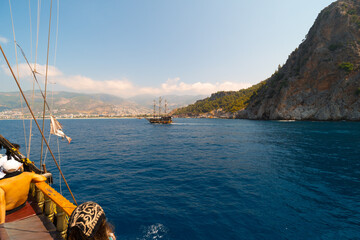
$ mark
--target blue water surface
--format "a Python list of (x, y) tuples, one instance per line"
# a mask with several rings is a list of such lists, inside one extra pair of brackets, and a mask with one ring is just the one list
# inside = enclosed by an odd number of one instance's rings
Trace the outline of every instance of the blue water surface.
[[(73, 140), (71, 144), (59, 140), (60, 156), (58, 152), (58, 142), (56, 137), (51, 137), (50, 144), (66, 178), (78, 202), (97, 201), (104, 209), (108, 219), (114, 226), (118, 239), (317, 239), (360, 239), (360, 122), (290, 122), (211, 119), (175, 119), (173, 125), (152, 125), (143, 119), (96, 119), (60, 120), (65, 131)], [(0, 124), (0, 133), (11, 141), (22, 144), (21, 152), (26, 153), (22, 120), (2, 120)], [(40, 136), (34, 126), (30, 158), (38, 165), (40, 160)], [(59, 176), (52, 158), (47, 152), (46, 164), (55, 176), (54, 188), (60, 191)], [(72, 199), (62, 182), (61, 187), (63, 195)], [(25, 121), (27, 137), (29, 134), (29, 121)]]

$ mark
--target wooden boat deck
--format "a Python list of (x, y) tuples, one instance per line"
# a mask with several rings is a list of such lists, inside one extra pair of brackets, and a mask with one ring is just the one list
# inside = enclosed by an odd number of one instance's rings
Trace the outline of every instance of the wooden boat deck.
[(36, 203), (31, 202), (27, 202), (26, 206), (19, 210), (13, 213), (6, 216), (6, 221), (4, 224), (0, 224), (0, 240), (14, 240), (18, 239), (25, 240), (46, 240), (50, 239), (63, 240), (63, 239), (57, 231), (53, 223), (46, 217), (40, 213), (39, 209), (36, 205)]

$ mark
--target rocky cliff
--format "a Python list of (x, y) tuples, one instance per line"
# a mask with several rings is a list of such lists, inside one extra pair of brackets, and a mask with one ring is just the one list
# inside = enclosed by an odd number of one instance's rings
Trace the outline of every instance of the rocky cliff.
[(341, 0), (333, 3), (320, 13), (305, 39), (295, 51), (291, 53), (286, 63), (274, 73), (257, 93), (252, 96), (247, 107), (236, 114), (237, 118), (262, 119), (284, 119), (307, 120), (360, 120), (360, 4), (360, 0)]

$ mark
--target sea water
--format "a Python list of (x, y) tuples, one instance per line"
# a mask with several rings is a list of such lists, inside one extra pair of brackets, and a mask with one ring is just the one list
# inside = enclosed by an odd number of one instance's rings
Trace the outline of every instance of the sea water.
[[(294, 122), (205, 119), (175, 119), (172, 125), (153, 125), (142, 119), (89, 119), (67, 120), (60, 120), (64, 127), (64, 132), (74, 140), (70, 144), (52, 135), (50, 144), (65, 176), (78, 202), (97, 201), (104, 209), (109, 222), (113, 224), (118, 239), (335, 239), (360, 239), (360, 122)], [(0, 124), (0, 133), (11, 141), (22, 145), (21, 152), (26, 153), (23, 124), (21, 120), (2, 120)], [(45, 163), (54, 175), (54, 187), (70, 200), (71, 198), (59, 176), (52, 158), (46, 153)], [(40, 162), (40, 135), (33, 125), (30, 159), (36, 163)], [(25, 121), (26, 135), (29, 136), (29, 121)]]

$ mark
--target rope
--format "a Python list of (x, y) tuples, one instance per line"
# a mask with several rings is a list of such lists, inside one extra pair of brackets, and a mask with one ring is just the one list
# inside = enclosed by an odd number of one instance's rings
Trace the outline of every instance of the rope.
[[(59, 17), (59, 0), (57, 2), (57, 22), (56, 35), (55, 46), (54, 63), (54, 68), (56, 64), (57, 49), (58, 35)], [(54, 104), (53, 97), (53, 85), (51, 85), (51, 107), (52, 109)], [(47, 148), (45, 154), (44, 159), (44, 163), (42, 164), (45, 164), (47, 156)], [(48, 139), (49, 143), (51, 138), (51, 133), (49, 133), (49, 141)], [(59, 145), (57, 150), (60, 151), (59, 148)], [(60, 155), (60, 153), (59, 151), (59, 155)], [(50, 107), (49, 110), (50, 112)], [(50, 33), (50, 30), (49, 31)], [(61, 182), (60, 183), (61, 185)]]
[[(19, 78), (19, 73), (18, 60), (17, 55), (16, 40), (14, 24), (11, 5), (11, 0), (9, 0), (9, 5), (11, 18), (13, 33), (14, 42), (15, 52), (16, 60), (17, 72), (18, 80)], [(25, 123), (23, 107), (23, 104), (20, 93), (19, 96), (21, 106), (21, 110), (23, 118), (23, 127), (24, 131), (25, 145), (25, 149), (27, 149), (27, 139), (26, 134)]]
[(33, 48), (32, 43), (32, 25), (31, 10), (31, 4), (30, 0), (29, 1), (29, 18), (30, 34), (30, 57), (32, 60), (32, 52)]
[(16, 44), (19, 48), (30, 69), (33, 75), (33, 77), (37, 83), (40, 91), (48, 109), (51, 115), (51, 110), (49, 106), (46, 101), (45, 97), (41, 89), (41, 87), (39, 83), (35, 74), (35, 70), (33, 70), (23, 50), (19, 44), (17, 42)]
[[(37, 79), (35, 72), (32, 68), (23, 50), (19, 44), (17, 42), (16, 44), (19, 48), (30, 69), (32, 73), (34, 81), (34, 85), (36, 80), (36, 82), (39, 88), (39, 90), (42, 96), (50, 114), (52, 114), (49, 106), (41, 89), (41, 87)], [(49, 141), (50, 143), (50, 139), (51, 135), (49, 132)], [(33, 86), (33, 94), (34, 92), (35, 86)], [(29, 150), (28, 154), (28, 158), (29, 158), (30, 152)], [(46, 150), (45, 159), (46, 157), (47, 152)], [(40, 167), (41, 169), (42, 164), (41, 162)]]
[[(35, 80), (38, 85), (39, 89), (39, 90), (47, 107), (50, 114), (51, 115), (52, 115), (51, 110), (42, 91), (41, 88), (41, 87), (37, 79), (35, 72), (32, 68), (23, 50), (19, 44), (17, 42), (16, 44), (19, 48), (30, 69), (32, 73), (34, 81), (35, 84)], [(45, 162), (47, 154), (47, 149), (46, 149), (44, 161), (44, 165), (45, 163)], [(49, 141), (50, 143), (51, 134), (50, 132), (49, 135)], [(42, 163), (41, 161), (40, 164), (40, 168), (41, 170)], [(29, 150), (28, 154), (28, 158), (29, 158), (30, 152)], [(34, 93), (34, 88), (36, 87), (33, 87), (33, 91)]]
[(25, 96), (15, 75), (1, 46), (0, 44), (0, 50), (2, 53), (9, 69), (16, 83), (23, 98), (25, 102), (26, 103), (31, 115), (33, 118), (44, 141), (49, 150), (56, 165), (70, 193), (74, 201), (75, 205), (77, 205), (77, 203), (73, 194), (62, 172), (60, 167), (57, 162), (55, 157), (52, 152), (48, 143), (39, 125), (31, 108), (27, 101)]
[[(44, 158), (43, 164), (45, 165), (46, 163), (46, 161), (48, 150), (46, 147)], [(51, 137), (51, 133), (49, 133), (48, 143), (50, 144)]]
[[(58, 151), (58, 155), (59, 165), (61, 169), (61, 164), (60, 151), (59, 138), (57, 138)], [(61, 176), (59, 172), (59, 183), (60, 193), (62, 196), (62, 191), (61, 180)]]
[[(30, 57), (32, 60), (32, 52), (33, 48), (32, 41), (32, 26), (31, 9), (31, 4), (30, 0), (29, 1), (29, 10), (30, 34)], [(29, 144), (27, 152), (27, 158), (30, 158), (31, 145), (32, 135), (32, 119), (30, 119), (29, 140)], [(32, 106), (34, 106), (34, 102), (35, 88), (35, 80), (33, 80), (33, 89), (31, 98), (32, 104)]]
[[(55, 44), (54, 63), (54, 68), (56, 65), (57, 52), (58, 40), (59, 20), (59, 0), (57, 0), (57, 16), (56, 31)], [(58, 155), (58, 159), (60, 168), (61, 168), (61, 158), (60, 153), (61, 153), (60, 149), (59, 138), (57, 138)], [(53, 108), (54, 105), (53, 84), (51, 86), (51, 107)], [(60, 194), (62, 194), (61, 176), (59, 172), (59, 182)], [(45, 164), (47, 153), (44, 158), (44, 164)], [(49, 137), (49, 142), (50, 140), (50, 135)]]
[(54, 66), (56, 65), (57, 49), (58, 41), (58, 37), (59, 21), (59, 2), (61, 1), (57, 0), (57, 21), (56, 36), (55, 46), (54, 61)]
[[(55, 47), (54, 64), (54, 68), (56, 64), (57, 43), (58, 39), (58, 34), (59, 18), (59, 0), (57, 2), (57, 21), (56, 36)], [(53, 93), (53, 85), (51, 85), (51, 108), (53, 108), (54, 103), (53, 98), (54, 100)], [(45, 154), (44, 159), (44, 163), (42, 164), (45, 164), (47, 156), (47, 148)], [(49, 133), (49, 134), (49, 140), (48, 140), (50, 143), (51, 133)], [(60, 151), (59, 146), (58, 144), (58, 149), (59, 155), (60, 157)], [(61, 180), (60, 183), (61, 185)], [(50, 108), (49, 109), (50, 111)]]
[[(29, 129), (30, 127), (29, 134), (29, 144), (27, 154), (27, 158), (30, 158), (31, 145), (32, 135), (32, 124), (33, 120), (31, 119), (30, 119), (30, 125)], [(32, 100), (32, 106), (34, 106), (34, 102), (35, 90), (35, 80), (33, 80), (33, 88), (31, 100)]]
[[(41, 89), (41, 87), (37, 79), (35, 72), (32, 68), (23, 50), (19, 44), (16, 45), (19, 47), (19, 48), (30, 69), (32, 73), (34, 79), (34, 83), (36, 81), (38, 85), (39, 89), (40, 92), (47, 107), (50, 114), (51, 116), (52, 114), (51, 110), (50, 108), (43, 93)], [(46, 149), (44, 158), (44, 162), (42, 163), (41, 161), (40, 166), (40, 170), (43, 163), (44, 164), (45, 164), (48, 151), (47, 147)], [(51, 137), (51, 133), (49, 133), (49, 138), (48, 142), (50, 143)], [(31, 152), (28, 152), (28, 156), (30, 153)]]
[[(11, 67), (0, 44), (0, 49), (12, 74), (17, 85), (19, 87), (20, 93), (22, 96), (41, 134), (42, 138), (42, 146), (44, 141), (47, 147), (47, 151), (51, 154), (55, 163), (58, 168), (59, 172), (60, 191), (62, 195), (61, 177), (62, 177), (76, 205), (78, 205), (67, 182), (61, 170), (60, 166), (61, 162), (60, 155), (60, 148), (59, 139), (57, 138), (58, 151), (59, 161), (59, 165), (57, 162), (54, 155), (51, 150), (49, 145), (50, 141), (50, 134), (49, 137), (49, 141), (46, 141), (43, 131), (41, 131), (40, 127), (28, 102), (21, 88), (17, 78), (19, 78), (19, 71), (17, 51), (17, 46), (18, 46), (28, 65), (32, 73), (34, 78), (33, 85), (33, 92), (32, 96), (33, 104), (34, 106), (35, 80), (39, 87), (41, 93), (44, 99), (43, 126), (44, 129), (44, 126), (45, 107), (46, 105), (51, 115), (51, 111), (47, 102), (46, 101), (46, 94), (47, 82), (49, 66), (49, 58), (50, 38), (51, 26), (52, 4), (52, 0), (50, 7), (49, 32), (48, 36), (47, 57), (46, 67), (45, 84), (45, 95), (42, 93), (40, 85), (35, 75), (36, 71), (36, 61), (35, 59), (34, 71), (32, 68), (26, 57), (24, 52), (20, 46), (16, 41), (14, 24), (12, 15), (11, 4), (10, 0), (9, 0), (10, 10), (12, 21), (16, 57), (17, 69), (17, 73), (18, 77), (16, 77)], [(36, 170), (36, 167), (26, 158), (21, 155), (16, 149), (12, 147), (11, 152), (17, 156), (18, 160), (30, 164)], [(54, 65), (56, 62), (56, 53), (58, 36), (59, 14), (59, 0), (58, 0), (57, 23), (56, 44), (55, 48), (55, 52)], [(31, 7), (30, 0), (29, 1), (30, 28), (31, 48), (31, 59), (32, 57), (32, 48)], [(40, 16), (39, 12), (40, 6), (40, 0), (38, 0), (38, 27), (37, 32), (36, 55), (36, 59), (37, 57), (38, 36), (39, 30), (39, 22)], [(29, 146), (27, 153), (29, 157), (30, 152), (31, 138), (31, 133), (32, 129), (30, 129)], [(0, 147), (3, 145), (1, 139), (2, 136), (0, 134)], [(25, 140), (26, 142), (25, 123), (24, 128)], [(41, 156), (43, 153), (43, 148), (41, 151)], [(32, 126), (32, 120), (29, 125)], [(41, 170), (37, 169), (40, 173)]]
[[(4, 148), (8, 151), (6, 152), (10, 152), (11, 156), (17, 161), (21, 162), (28, 166), (30, 170), (36, 172), (34, 173), (40, 174), (42, 173), (29, 159), (24, 157), (13, 145), (12, 143), (11, 143), (5, 138), (1, 135), (0, 136), (0, 148)], [(2, 49), (0, 45), (1, 51)]]
[(41, 4), (41, 0), (38, 0), (38, 5), (37, 20), (37, 32), (36, 47), (35, 55), (34, 70), (36, 73), (36, 65), (37, 59), (38, 47), (39, 37), (40, 15)]
[[(45, 92), (44, 97), (43, 114), (42, 131), (43, 132), (44, 132), (45, 116), (46, 108), (45, 110), (46, 99), (47, 89), (48, 71), (49, 50), (50, 46), (50, 41), (51, 25), (52, 7), (52, 0), (51, 0), (50, 9), (49, 25), (48, 38), (47, 55), (46, 66), (45, 83)], [(40, 166), (42, 166), (43, 147), (43, 139), (41, 142), (41, 151)]]

